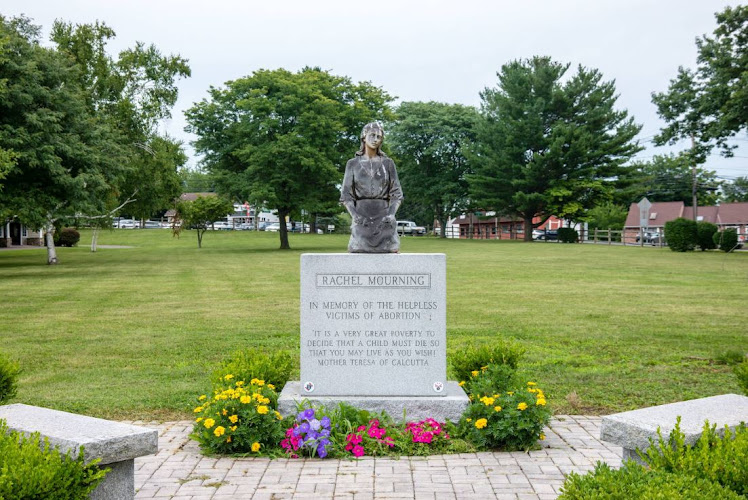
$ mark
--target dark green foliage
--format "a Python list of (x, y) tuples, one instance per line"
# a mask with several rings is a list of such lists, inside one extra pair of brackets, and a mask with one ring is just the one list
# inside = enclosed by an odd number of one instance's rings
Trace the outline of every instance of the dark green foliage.
[(12, 361), (0, 352), (0, 405), (5, 403), (16, 395), (17, 387), (17, 379), (20, 372), (20, 369), (18, 364)]
[(733, 182), (726, 182), (722, 184), (723, 197), (725, 202), (748, 202), (748, 177), (737, 177)]
[(558, 240), (563, 243), (577, 243), (579, 240), (579, 234), (575, 229), (562, 227), (558, 229)]
[(181, 220), (181, 226), (174, 233), (179, 234), (183, 228), (191, 228), (196, 230), (198, 242), (198, 248), (201, 248), (203, 235), (215, 221), (223, 219), (233, 211), (233, 203), (224, 197), (216, 196), (200, 196), (193, 201), (182, 201), (177, 204), (176, 213), (177, 220)]
[(46, 439), (42, 441), (37, 432), (29, 436), (9, 430), (4, 420), (0, 420), (0, 499), (28, 499), (85, 500), (110, 469), (101, 470), (95, 465), (99, 459), (88, 465), (84, 463), (84, 451), (82, 446), (78, 458), (72, 459), (69, 452), (63, 455), (50, 446)]
[(466, 379), (461, 379), (466, 381), (463, 387), (467, 394), (473, 396), (474, 400), (484, 395), (509, 391), (518, 386), (519, 380), (516, 369), (506, 364), (493, 364), (484, 365), (482, 369), (476, 370), (478, 374), (473, 373)]
[(55, 233), (55, 245), (70, 247), (75, 246), (79, 242), (80, 238), (80, 233), (73, 228), (64, 228)]
[(714, 241), (714, 236), (718, 230), (718, 226), (712, 223), (704, 221), (697, 222), (697, 243), (700, 249), (703, 251), (716, 248), (716, 244)]
[(719, 354), (715, 357), (715, 361), (719, 364), (728, 365), (735, 365), (741, 363), (747, 359), (746, 353), (741, 350), (729, 350)]
[(738, 237), (737, 232), (734, 228), (729, 228), (722, 231), (714, 233), (713, 238), (714, 243), (719, 249), (725, 252), (730, 252), (735, 249), (738, 245)]
[(733, 370), (738, 380), (738, 384), (740, 385), (741, 389), (746, 396), (748, 396), (748, 360), (746, 360), (741, 363), (734, 366)]
[(477, 138), (470, 159), (475, 171), (468, 177), (472, 200), (487, 209), (491, 208), (524, 219), (524, 240), (531, 241), (532, 219), (537, 216), (552, 215), (577, 220), (585, 216), (587, 210), (610, 198), (615, 190), (614, 179), (622, 173), (624, 164), (641, 149), (633, 140), (640, 128), (626, 112), (614, 109), (617, 98), (614, 82), (604, 82), (601, 72), (580, 67), (569, 79), (565, 75), (570, 65), (557, 63), (546, 57), (535, 57), (528, 60), (511, 61), (501, 67), (498, 87), (485, 89), (481, 94), (481, 118), (477, 127)]
[[(389, 103), (392, 99), (386, 92), (366, 82), (355, 84), (347, 77), (339, 77), (317, 68), (306, 67), (295, 73), (283, 69), (255, 71), (252, 75), (227, 82), (225, 88), (211, 88), (209, 97), (196, 104), (186, 112), (188, 131), (197, 134), (196, 151), (204, 156), (203, 162), (208, 172), (214, 175), (218, 192), (241, 200), (260, 201), (277, 210), (280, 221), (305, 209), (309, 214), (332, 215), (340, 211), (338, 187), (346, 161), (358, 150), (360, 130), (368, 121), (390, 118)], [(280, 224), (280, 249), (290, 249), (285, 225)]]
[(717, 435), (716, 426), (711, 426), (705, 422), (702, 434), (697, 442), (693, 446), (685, 444), (685, 437), (680, 430), (680, 417), (678, 417), (675, 427), (666, 442), (659, 431), (657, 444), (650, 439), (650, 449), (640, 456), (652, 469), (712, 481), (741, 495), (748, 495), (748, 429), (744, 423), (736, 428), (734, 435), (726, 425), (723, 436)]
[[(693, 170), (693, 160), (686, 154), (672, 154), (665, 155), (655, 155), (651, 160), (644, 162), (635, 162), (626, 174), (622, 190), (617, 196), (627, 203), (637, 203), (645, 196), (651, 201), (663, 202), (676, 201), (682, 201), (687, 206), (692, 206)], [(716, 172), (697, 167), (696, 172), (697, 194), (698, 205), (705, 206), (716, 204), (719, 198), (714, 188), (720, 184), (716, 176)]]
[(616, 470), (602, 462), (598, 462), (593, 472), (583, 475), (571, 472), (564, 483), (558, 500), (621, 500), (644, 499), (673, 500), (740, 500), (744, 498), (732, 491), (708, 480), (685, 475), (672, 474), (662, 471), (651, 471), (630, 460), (620, 469)]
[(684, 252), (693, 250), (697, 242), (697, 225), (695, 221), (681, 217), (671, 221), (666, 222), (665, 227), (665, 237), (671, 250), (678, 252)]
[(591, 230), (595, 228), (603, 229), (622, 230), (628, 213), (628, 206), (617, 205), (611, 202), (607, 202), (593, 208), (588, 211), (588, 222)]
[(443, 238), (447, 221), (465, 210), (468, 203), (468, 185), (465, 176), (470, 170), (464, 149), (467, 144), (475, 139), (475, 127), (479, 117), (477, 112), (473, 107), (456, 104), (447, 104), (435, 102), (403, 102), (396, 110), (397, 119), (387, 131), (388, 142), (398, 166), (398, 173), (402, 185), (407, 187), (406, 203), (413, 203), (413, 207), (423, 207), (426, 216), (408, 216), (407, 212), (415, 212), (401, 205), (398, 218), (420, 221), (430, 225), (435, 219), (441, 223)]
[(233, 379), (237, 381), (243, 381), (248, 384), (253, 379), (263, 380), (266, 384), (273, 384), (279, 393), (298, 367), (297, 357), (284, 350), (276, 350), (271, 353), (266, 353), (253, 349), (235, 351), (231, 357), (224, 361), (219, 369), (214, 372), (212, 378), (214, 382), (220, 384), (226, 375), (234, 375)]
[(520, 360), (524, 354), (525, 350), (522, 346), (512, 341), (506, 340), (498, 340), (489, 345), (468, 345), (453, 352), (449, 357), (453, 377), (459, 381), (466, 381), (470, 380), (472, 372), (481, 370), (481, 368), (492, 364), (502, 364), (510, 367), (516, 369)]

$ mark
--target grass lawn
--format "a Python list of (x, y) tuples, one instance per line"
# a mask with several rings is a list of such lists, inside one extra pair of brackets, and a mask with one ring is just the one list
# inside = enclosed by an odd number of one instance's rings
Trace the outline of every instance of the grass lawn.
[[(2, 310), (0, 317), (0, 349), (19, 361), (23, 369), (16, 401), (103, 417), (163, 419), (188, 417), (196, 396), (207, 389), (209, 373), (234, 350), (244, 348), (299, 350), (299, 254), (309, 252), (345, 252), (347, 235), (290, 235), (291, 251), (279, 251), (278, 233), (207, 232), (200, 250), (193, 231), (175, 240), (167, 230), (117, 230), (101, 234), (99, 244), (134, 246), (89, 252), (90, 232), (83, 231), (79, 248), (59, 248), (60, 266), (47, 266), (45, 249), (0, 251)], [(740, 392), (730, 367), (717, 361), (727, 351), (748, 351), (748, 253), (726, 254), (719, 252), (678, 254), (666, 249), (596, 245), (453, 240), (406, 237), (402, 243), (402, 252), (442, 252), (447, 254), (448, 292), (447, 332), (448, 352), (470, 341), (489, 343), (498, 338), (512, 338), (527, 347), (523, 368), (544, 389), (555, 413), (600, 414), (731, 392)]]

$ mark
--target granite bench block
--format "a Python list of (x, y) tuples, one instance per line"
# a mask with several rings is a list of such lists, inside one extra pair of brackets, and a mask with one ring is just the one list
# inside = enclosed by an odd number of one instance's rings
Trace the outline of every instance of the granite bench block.
[(9, 429), (27, 434), (37, 432), (63, 453), (70, 451), (72, 457), (77, 457), (81, 445), (84, 446), (85, 461), (88, 463), (96, 459), (101, 459), (100, 465), (113, 469), (91, 495), (92, 499), (101, 500), (134, 498), (134, 458), (158, 452), (158, 431), (122, 423), (50, 409), (21, 404), (0, 406), (0, 419), (5, 420)]
[(600, 432), (600, 439), (623, 447), (623, 458), (638, 458), (635, 449), (646, 450), (649, 446), (649, 439), (656, 440), (658, 427), (665, 440), (674, 428), (678, 417), (681, 417), (680, 428), (687, 444), (694, 444), (701, 435), (705, 421), (709, 421), (710, 425), (716, 424), (718, 432), (723, 432), (726, 425), (733, 431), (742, 422), (748, 423), (748, 397), (734, 394), (716, 396), (657, 406), (619, 413), (603, 417)]

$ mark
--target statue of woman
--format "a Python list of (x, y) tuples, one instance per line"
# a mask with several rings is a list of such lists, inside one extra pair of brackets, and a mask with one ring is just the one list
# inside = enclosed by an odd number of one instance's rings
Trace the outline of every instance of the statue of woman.
[(353, 220), (348, 249), (349, 253), (398, 253), (400, 243), (397, 231), (395, 215), (403, 199), (402, 192), (394, 162), (380, 150), (385, 135), (382, 126), (376, 121), (364, 126), (360, 136), (361, 146), (354, 158), (347, 161), (341, 193), (341, 202), (347, 209)]

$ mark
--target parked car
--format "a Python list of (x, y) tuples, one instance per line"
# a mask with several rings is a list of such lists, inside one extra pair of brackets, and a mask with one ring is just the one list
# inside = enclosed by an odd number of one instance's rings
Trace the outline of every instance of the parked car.
[(112, 225), (113, 228), (129, 229), (133, 229), (139, 227), (139, 223), (137, 221), (130, 219), (122, 219), (118, 220), (115, 220)]
[(144, 222), (144, 224), (143, 228), (148, 229), (160, 229), (163, 227), (160, 222), (148, 220)]
[[(643, 243), (648, 244), (659, 245), (662, 237), (659, 232), (643, 232)], [(636, 243), (639, 243), (642, 239), (642, 234), (637, 234), (636, 239)]]
[(417, 235), (421, 236), (426, 234), (426, 230), (425, 227), (416, 225), (416, 222), (411, 221), (397, 220), (397, 232), (402, 235)]
[(536, 231), (533, 231), (533, 239), (540, 241), (558, 241), (558, 232), (555, 230), (548, 230), (544, 231), (542, 230), (536, 235)]
[(233, 228), (232, 224), (226, 221), (214, 221), (210, 227), (209, 225), (209, 229), (218, 230), (229, 230), (233, 229)]
[(255, 228), (254, 224), (250, 223), (241, 223), (235, 226), (236, 231), (237, 230), (254, 230)]

